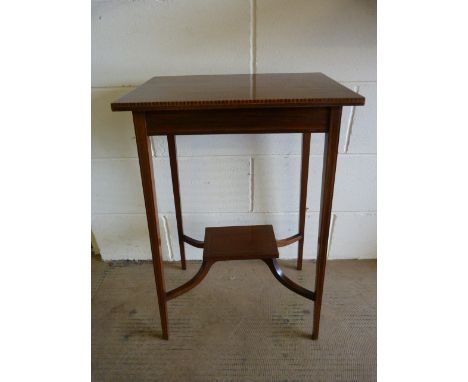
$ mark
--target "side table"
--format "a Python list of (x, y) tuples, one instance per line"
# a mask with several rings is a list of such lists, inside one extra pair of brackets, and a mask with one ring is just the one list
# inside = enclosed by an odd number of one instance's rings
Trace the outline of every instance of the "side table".
[[(187, 292), (201, 282), (216, 261), (258, 259), (265, 262), (277, 280), (287, 288), (314, 302), (312, 339), (318, 338), (327, 253), (342, 107), (348, 105), (364, 105), (364, 98), (321, 73), (278, 73), (274, 74), (259, 74), (180, 76), (154, 77), (136, 89), (111, 104), (112, 111), (132, 111), (133, 117), (149, 233), (163, 338), (168, 340), (167, 302)], [(176, 135), (211, 134), (257, 134), (262, 133), (302, 133), (302, 158), (298, 233), (288, 238), (276, 239), (271, 225), (219, 227), (207, 227), (202, 241), (184, 235), (179, 183), (176, 144)], [(168, 141), (169, 155), (182, 269), (186, 269), (184, 243), (203, 249), (203, 259), (200, 269), (191, 280), (172, 290), (166, 292), (161, 254), (157, 206), (150, 137), (155, 135), (165, 135)], [(279, 247), (298, 242), (297, 270), (302, 270), (311, 133), (325, 133), (325, 140), (315, 285), (315, 291), (307, 290), (291, 280), (284, 274), (277, 261)]]

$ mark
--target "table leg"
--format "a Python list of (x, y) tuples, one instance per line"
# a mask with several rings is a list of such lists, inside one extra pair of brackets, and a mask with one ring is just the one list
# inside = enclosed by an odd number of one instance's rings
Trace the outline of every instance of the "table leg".
[(147, 129), (145, 117), (145, 113), (141, 112), (133, 112), (133, 117), (139, 161), (144, 196), (152, 256), (159, 310), (162, 329), (162, 335), (164, 339), (168, 339), (168, 331), (167, 304), (160, 244), (160, 240), (157, 205), (154, 180), (153, 169), (152, 155), (150, 139), (147, 133)]
[(175, 136), (173, 135), (167, 135), (169, 154), (172, 180), (173, 192), (175, 208), (177, 225), (179, 244), (181, 260), (182, 269), (186, 270), (186, 264), (184, 243), (183, 236), (183, 222), (182, 217), (180, 197), (179, 180), (178, 173), (177, 154)]
[(302, 270), (303, 253), (305, 230), (306, 205), (307, 197), (308, 174), (309, 172), (309, 158), (310, 150), (311, 132), (302, 134), (302, 154), (301, 177), (300, 206), (299, 211), (299, 234), (302, 236), (298, 243), (298, 248), (297, 269)]
[(341, 107), (334, 107), (330, 109), (330, 119), (329, 130), (325, 135), (324, 160), (323, 165), (321, 198), (318, 245), (316, 268), (315, 296), (312, 339), (318, 339), (320, 319), (321, 307), (328, 245), (329, 231), (331, 218), (332, 204), (338, 148), (341, 114)]

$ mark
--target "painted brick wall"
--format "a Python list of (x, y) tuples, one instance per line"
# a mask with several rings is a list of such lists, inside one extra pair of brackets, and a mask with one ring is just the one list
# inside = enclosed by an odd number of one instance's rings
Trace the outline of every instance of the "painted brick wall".
[[(154, 75), (167, 75), (321, 71), (364, 95), (367, 101), (365, 107), (345, 108), (343, 113), (329, 258), (376, 258), (376, 6), (374, 1), (360, 0), (183, 0), (153, 1), (93, 0), (92, 7), (92, 228), (103, 259), (151, 259), (131, 113), (111, 113), (109, 103)], [(273, 224), (277, 237), (283, 237), (297, 233), (299, 192), (300, 135), (232, 135), (234, 136), (182, 137), (177, 138), (185, 232), (202, 240), (205, 226), (253, 224)], [(165, 259), (179, 259), (167, 145), (164, 138), (157, 137), (153, 142), (163, 252)], [(313, 134), (304, 258), (316, 258), (318, 207), (323, 146), (323, 136)], [(297, 249), (296, 244), (279, 249), (283, 258), (295, 258)], [(201, 259), (201, 250), (186, 246), (188, 259)]]

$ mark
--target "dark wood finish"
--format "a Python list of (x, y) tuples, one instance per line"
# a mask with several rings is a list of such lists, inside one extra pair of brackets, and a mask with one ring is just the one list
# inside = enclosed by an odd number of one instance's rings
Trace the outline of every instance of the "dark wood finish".
[(364, 97), (352, 91), (321, 73), (270, 73), (266, 74), (208, 75), (184, 76), (154, 77), (136, 89), (111, 104), (112, 111), (144, 111), (168, 109), (183, 109), (220, 108), (224, 109), (231, 108), (298, 106), (327, 106), (364, 105)]
[(214, 261), (203, 261), (201, 266), (198, 272), (188, 281), (182, 285), (166, 293), (166, 299), (169, 300), (179, 296), (191, 290), (203, 280), (206, 276)]
[(297, 234), (290, 237), (283, 239), (277, 240), (277, 247), (281, 247), (289, 245), (302, 239), (303, 237), (302, 235), (298, 234)]
[(308, 182), (309, 166), (309, 161), (311, 133), (304, 133), (302, 136), (302, 153), (301, 176), (300, 196), (299, 219), (299, 234), (303, 237), (299, 240), (298, 247), (297, 269), (302, 271), (303, 251), (304, 242), (305, 224), (306, 211), (307, 191)]
[(297, 284), (291, 280), (286, 276), (275, 258), (269, 259), (262, 259), (268, 266), (272, 273), (279, 282), (292, 291), (302, 296), (311, 300), (314, 300), (315, 296), (314, 292), (308, 290)]
[(202, 241), (197, 240), (185, 235), (183, 235), (183, 239), (185, 243), (189, 243), (188, 244), (198, 248), (204, 248), (204, 242)]
[[(289, 245), (298, 241), (303, 237), (299, 234), (295, 234), (297, 235), (294, 235), (284, 239), (280, 239), (276, 241), (277, 248)], [(204, 242), (199, 240), (194, 239), (186, 235), (183, 235), (183, 241), (188, 244), (197, 248), (204, 248)]]
[(328, 248), (328, 244), (331, 216), (335, 176), (338, 152), (338, 148), (341, 116), (341, 108), (332, 108), (331, 113), (329, 132), (325, 136), (324, 159), (322, 178), (322, 185), (320, 209), (319, 232), (316, 268), (315, 291), (316, 297), (314, 306), (313, 329), (312, 339), (318, 339), (323, 290)]
[(206, 227), (205, 234), (203, 259), (209, 261), (239, 260), (254, 259), (277, 258), (279, 255), (275, 237), (272, 225), (255, 225), (253, 226)]
[[(112, 103), (112, 110), (119, 111), (129, 110), (133, 112), (137, 145), (150, 239), (163, 338), (168, 339), (167, 301), (189, 291), (203, 280), (214, 262), (228, 260), (261, 259), (266, 263), (277, 280), (290, 290), (314, 301), (313, 339), (318, 339), (321, 306), (326, 265), (334, 183), (338, 151), (339, 133), (342, 105), (364, 105), (364, 97), (344, 87), (321, 73), (299, 73), (295, 74), (278, 74), (156, 77), (120, 99)], [(292, 133), (303, 133), (299, 222), (299, 234), (276, 241), (272, 226), (225, 227), (207, 228), (204, 241), (194, 239), (183, 234), (183, 227), (178, 174), (175, 135), (184, 134), (271, 133)], [(204, 248), (203, 263), (197, 274), (184, 284), (166, 293), (161, 256), (157, 208), (149, 135), (167, 135), (182, 264), (185, 269), (184, 243), (200, 248)], [(286, 277), (276, 261), (279, 247), (298, 242), (298, 269), (302, 268), (311, 133), (322, 132), (326, 135), (325, 143), (315, 287), (315, 292), (307, 290)]]
[(167, 136), (169, 155), (171, 172), (173, 191), (174, 200), (176, 216), (178, 234), (179, 246), (181, 258), (181, 263), (182, 269), (186, 270), (186, 263), (184, 243), (183, 236), (183, 224), (181, 207), (180, 194), (178, 171), (176, 143), (175, 136), (171, 134)]
[(162, 335), (164, 339), (168, 339), (168, 330), (167, 307), (163, 269), (161, 254), (157, 204), (156, 199), (151, 145), (149, 137), (147, 133), (144, 113), (134, 112), (133, 117), (140, 168), (141, 177), (144, 197), (146, 210), (147, 221), (149, 233), (153, 264), (160, 316), (162, 329)]
[(214, 134), (228, 134), (289, 133), (295, 133), (310, 132), (319, 133), (327, 131), (329, 118), (329, 109), (321, 107), (310, 108), (281, 108), (259, 109), (195, 110), (168, 110), (156, 111), (147, 113), (147, 122), (149, 135), (171, 135)]
[[(224, 258), (216, 258), (204, 259), (200, 268), (196, 274), (188, 281), (182, 285), (166, 293), (166, 299), (167, 301), (177, 297), (189, 291), (199, 284), (207, 275), (211, 267), (216, 261), (233, 260), (245, 260), (245, 258), (240, 257), (238, 258), (232, 258), (228, 259)], [(270, 257), (266, 258), (261, 258), (267, 265), (276, 279), (287, 288), (296, 293), (308, 299), (313, 300), (315, 299), (315, 293), (304, 288), (287, 277), (279, 265), (275, 257)]]

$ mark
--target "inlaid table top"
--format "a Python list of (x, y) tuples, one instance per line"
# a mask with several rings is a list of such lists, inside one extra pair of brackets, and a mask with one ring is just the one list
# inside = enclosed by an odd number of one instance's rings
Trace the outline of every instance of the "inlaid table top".
[(122, 97), (111, 104), (112, 111), (144, 111), (174, 109), (194, 109), (268, 107), (328, 106), (364, 105), (365, 98), (321, 73), (272, 73), (268, 74), (200, 75), (154, 77), (131, 92)]

